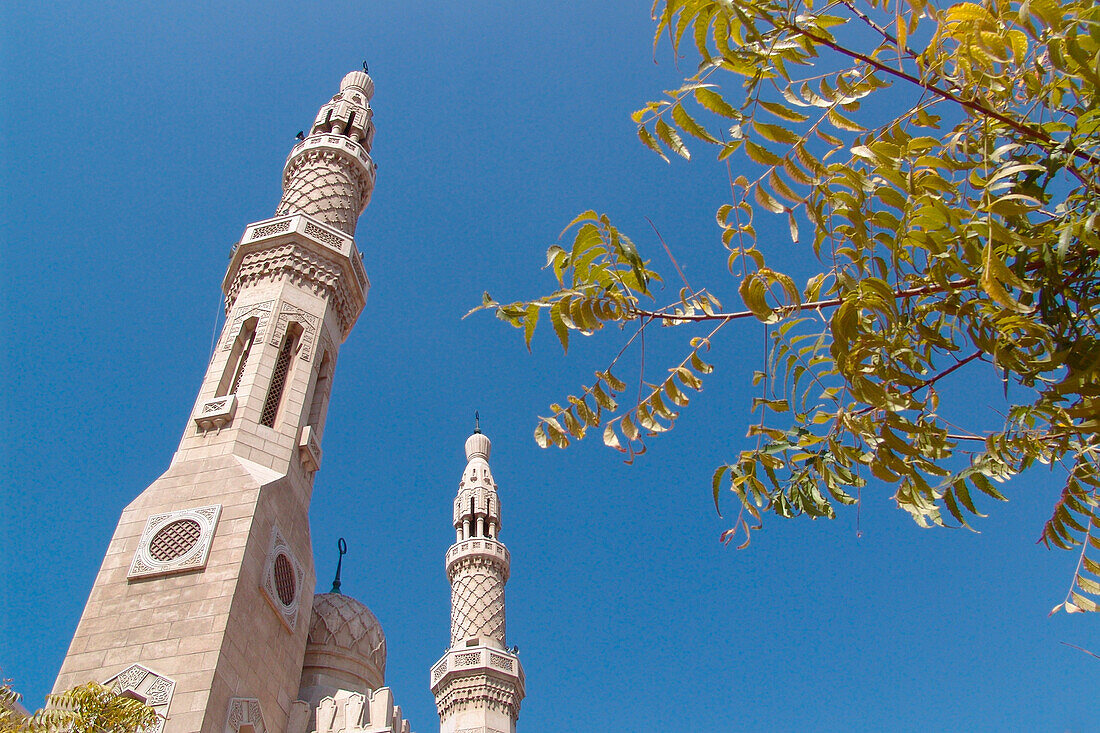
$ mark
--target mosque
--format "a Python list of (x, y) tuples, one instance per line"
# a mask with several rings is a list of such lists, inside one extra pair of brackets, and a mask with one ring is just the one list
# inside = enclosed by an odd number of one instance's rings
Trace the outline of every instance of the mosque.
[[(124, 508), (55, 684), (56, 693), (94, 678), (147, 703), (161, 715), (155, 733), (409, 733), (410, 728), (385, 681), (386, 639), (378, 620), (362, 602), (340, 593), (339, 574), (331, 592), (317, 594), (308, 515), (314, 477), (322, 462), (322, 439), (338, 351), (363, 310), (370, 284), (354, 239), (357, 220), (371, 198), (377, 168), (371, 159), (373, 82), (365, 70), (349, 73), (289, 154), (283, 173), (283, 195), (274, 217), (248, 225), (234, 249), (223, 283), (227, 318), (178, 447), (166, 472)], [(443, 733), (514, 733), (525, 686), (524, 669), (506, 643), (505, 592), (511, 556), (500, 540), (500, 502), (489, 465), (490, 440), (478, 430), (464, 444), (467, 460), (453, 505), (454, 544), (446, 551), (445, 566), (452, 590), (450, 646), (428, 672)]]

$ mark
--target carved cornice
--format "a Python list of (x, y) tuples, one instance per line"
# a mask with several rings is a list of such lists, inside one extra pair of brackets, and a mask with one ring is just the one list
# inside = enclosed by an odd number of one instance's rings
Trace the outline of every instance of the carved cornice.
[(492, 710), (507, 714), (513, 721), (518, 719), (521, 702), (524, 696), (523, 688), (515, 681), (506, 680), (484, 672), (479, 672), (469, 675), (447, 675), (442, 684), (432, 690), (435, 695), (437, 710), (441, 718), (446, 718), (457, 712), (473, 708)]
[(255, 283), (285, 279), (328, 300), (332, 304), (342, 335), (346, 338), (365, 305), (369, 283), (353, 241), (303, 214), (296, 214), (250, 225), (235, 251), (223, 283), (228, 313), (243, 289)]
[[(460, 545), (471, 545), (467, 548), (463, 547), (459, 552), (448, 552), (446, 569), (448, 580), (453, 583), (458, 575), (472, 572), (483, 571), (496, 573), (502, 576), (502, 581), (506, 583), (510, 575), (510, 557), (506, 550), (499, 552), (504, 547), (499, 543), (482, 540), (465, 541)], [(456, 544), (451, 550), (461, 546)]]

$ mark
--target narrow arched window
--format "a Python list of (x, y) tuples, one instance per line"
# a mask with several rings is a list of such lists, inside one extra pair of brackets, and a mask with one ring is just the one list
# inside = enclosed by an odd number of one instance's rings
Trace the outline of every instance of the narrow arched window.
[(220, 397), (237, 392), (251, 351), (255, 341), (258, 319), (250, 318), (242, 325), (240, 333), (236, 337), (216, 392), (215, 396)]
[(260, 424), (274, 428), (276, 419), (282, 400), (293, 357), (297, 351), (302, 331), (301, 327), (296, 323), (292, 323), (285, 334), (275, 363), (267, 396), (261, 414)]

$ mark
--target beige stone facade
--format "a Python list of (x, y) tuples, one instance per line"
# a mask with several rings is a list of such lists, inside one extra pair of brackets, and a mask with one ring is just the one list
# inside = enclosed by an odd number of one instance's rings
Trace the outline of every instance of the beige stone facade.
[[(356, 224), (374, 188), (372, 79), (358, 70), (344, 77), (338, 94), (322, 107), (309, 133), (292, 148), (283, 171), (283, 194), (275, 217), (249, 225), (236, 245), (222, 286), (227, 317), (169, 469), (123, 510), (55, 685), (55, 692), (95, 679), (148, 703), (161, 715), (154, 733), (409, 733), (410, 728), (385, 681), (386, 639), (376, 618), (362, 603), (334, 591), (316, 595), (309, 522), (313, 477), (322, 465), (322, 441), (338, 351), (364, 308), (370, 284), (354, 239)], [(445, 561), (452, 588), (451, 647), (430, 673), (444, 733), (514, 733), (525, 675), (516, 654), (506, 648), (504, 592), (511, 562), (507, 548), (499, 541), (500, 504), (488, 462), (490, 443), (479, 431), (466, 442), (467, 464), (454, 505), (455, 542)]]
[[(323, 107), (310, 135), (292, 149), (284, 171), (284, 196), (275, 218), (249, 225), (235, 248), (224, 282), (226, 322), (169, 469), (123, 511), (55, 686), (56, 691), (93, 679), (108, 681), (151, 703), (164, 715), (159, 728), (166, 733), (308, 730), (299, 695), (312, 620), (314, 577), (308, 514), (314, 474), (322, 462), (321, 441), (338, 350), (363, 309), (369, 285), (354, 239), (355, 225), (373, 190), (375, 169), (369, 153), (374, 130), (369, 102), (374, 84), (364, 72), (345, 76), (339, 95)], [(368, 693), (383, 686), (380, 675), (365, 681)]]
[(453, 523), (456, 541), (446, 552), (446, 572), (452, 587), (451, 646), (430, 672), (431, 687), (441, 721), (441, 733), (515, 733), (520, 704), (525, 695), (525, 675), (517, 653), (506, 646), (505, 586), (510, 572), (510, 554), (498, 537), (502, 524), (500, 501), (488, 462), (491, 446), (489, 439), (478, 430), (467, 441), (465, 447), (467, 461), (453, 506)]

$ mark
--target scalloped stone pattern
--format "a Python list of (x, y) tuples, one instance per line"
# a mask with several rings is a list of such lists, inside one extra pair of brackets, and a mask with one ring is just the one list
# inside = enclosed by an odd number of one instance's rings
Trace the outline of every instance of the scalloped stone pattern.
[(284, 177), (284, 194), (278, 210), (282, 213), (297, 211), (313, 216), (334, 227), (353, 236), (357, 220), (363, 208), (364, 201), (361, 192), (367, 189), (357, 178), (354, 165), (341, 160), (337, 154), (329, 151), (315, 150), (301, 155)]
[(315, 596), (307, 643), (311, 645), (339, 648), (368, 658), (384, 673), (387, 652), (385, 635), (376, 617), (366, 606), (353, 598), (337, 593), (326, 593)]

